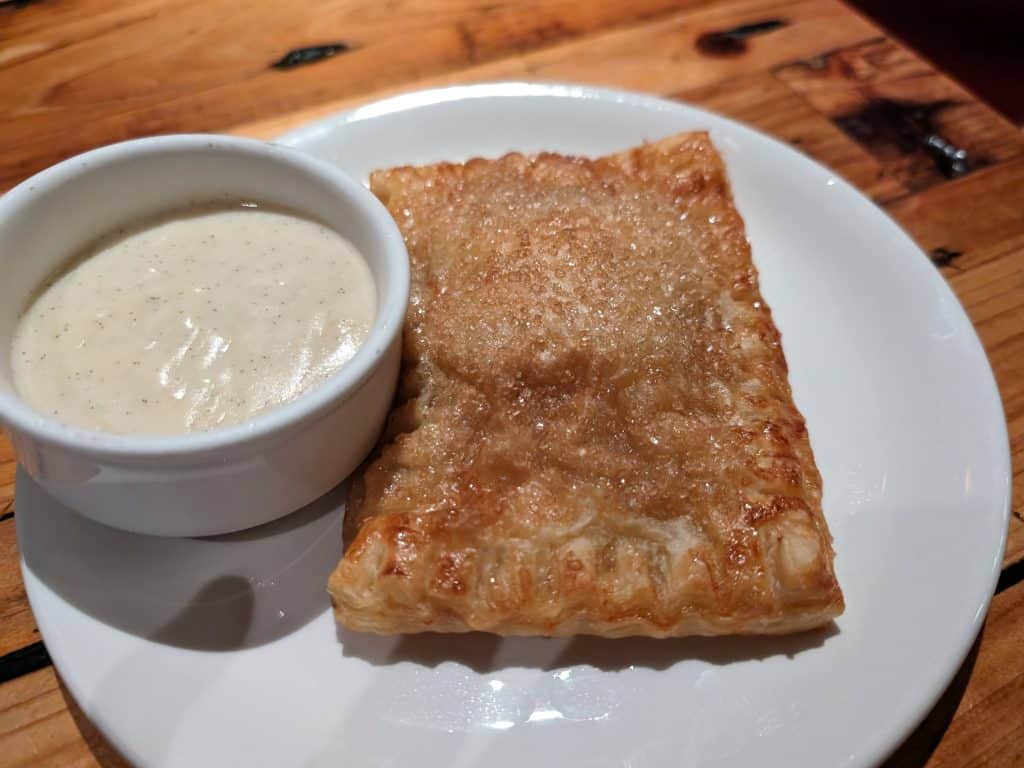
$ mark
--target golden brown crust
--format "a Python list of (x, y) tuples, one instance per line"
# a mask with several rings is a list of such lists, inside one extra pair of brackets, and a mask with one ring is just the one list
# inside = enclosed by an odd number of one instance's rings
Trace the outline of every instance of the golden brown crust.
[(350, 501), (348, 549), (328, 585), (339, 621), (350, 628), (381, 633), (484, 630), (504, 634), (672, 635), (787, 632), (822, 625), (843, 611), (829, 534), (821, 510), (821, 485), (802, 418), (792, 401), (779, 334), (761, 297), (741, 219), (732, 202), (722, 162), (706, 134), (693, 132), (596, 161), (545, 154), (377, 172), (370, 183), (400, 225), (409, 248), (413, 278), (405, 335), (400, 397), (378, 457), (366, 466)]

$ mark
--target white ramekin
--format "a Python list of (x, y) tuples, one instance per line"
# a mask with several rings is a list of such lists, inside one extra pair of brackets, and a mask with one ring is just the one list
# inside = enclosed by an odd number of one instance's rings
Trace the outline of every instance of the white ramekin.
[[(198, 536), (239, 530), (278, 518), (312, 501), (345, 478), (372, 449), (390, 405), (398, 375), (401, 329), (407, 305), (409, 278), (408, 256), (400, 234), (389, 214), (367, 189), (330, 165), (286, 147), (250, 140), (213, 135), (177, 135), (131, 141), (102, 148), (64, 161), (27, 180), (0, 198), (0, 415), (22, 465), (48, 493), (85, 516), (118, 528), (155, 535)], [(20, 400), (12, 384), (10, 350), (16, 323), (36, 290), (75, 251), (104, 233), (146, 216), (193, 201), (224, 199), (256, 201), (286, 207), (321, 221), (347, 237), (365, 256), (377, 284), (378, 318), (357, 354), (325, 383), (293, 401), (236, 426), (178, 436), (121, 436), (74, 428), (47, 417)]]

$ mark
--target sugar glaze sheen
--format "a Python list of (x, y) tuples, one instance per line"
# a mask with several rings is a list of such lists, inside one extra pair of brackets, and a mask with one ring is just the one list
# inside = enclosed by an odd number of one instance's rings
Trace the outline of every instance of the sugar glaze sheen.
[(38, 410), (68, 425), (118, 434), (181, 434), (241, 423), (265, 410), (292, 400), (325, 381), (352, 357), (366, 338), (377, 311), (376, 288), (369, 267), (356, 248), (336, 231), (290, 211), (251, 202), (193, 204), (111, 233), (78, 253), (26, 309), (14, 336), (11, 359), (15, 386), (21, 397)]

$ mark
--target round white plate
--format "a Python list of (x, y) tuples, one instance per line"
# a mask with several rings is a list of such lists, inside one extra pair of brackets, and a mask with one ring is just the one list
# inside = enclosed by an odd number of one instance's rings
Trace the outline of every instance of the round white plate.
[(323, 587), (338, 556), (343, 489), (285, 520), (241, 534), (202, 540), (151, 539), (104, 528), (57, 506), (23, 475), (18, 477), (17, 518), (26, 587), (49, 651), (80, 706), (128, 758), (143, 765), (506, 766), (865, 766), (883, 759), (928, 711), (961, 662), (980, 626), (1000, 568), (1009, 511), (1009, 454), (1001, 405), (985, 355), (965, 314), (936, 270), (900, 228), (850, 186), (794, 150), (742, 126), (696, 108), (634, 94), (559, 85), (501, 84), (428, 91), (390, 99), (302, 128), (281, 141), (335, 162), (358, 178), (381, 166), (545, 149), (593, 156), (689, 129), (709, 129), (725, 157), (768, 301), (783, 335), (796, 400), (805, 415), (825, 487), (824, 508), (836, 542), (838, 575), (849, 607), (833, 629), (788, 638), (683, 640), (507, 639), (481, 635), (383, 638), (336, 631)]

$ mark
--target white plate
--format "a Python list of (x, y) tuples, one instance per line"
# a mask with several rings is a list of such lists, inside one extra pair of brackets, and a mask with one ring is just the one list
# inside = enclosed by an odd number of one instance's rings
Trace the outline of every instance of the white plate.
[(83, 710), (131, 760), (145, 765), (608, 766), (870, 765), (884, 758), (926, 714), (961, 662), (980, 626), (999, 571), (1008, 518), (1010, 473), (1007, 437), (1000, 402), (985, 355), (965, 314), (940, 276), (903, 231), (849, 185), (790, 148), (731, 121), (688, 106), (627, 93), (566, 86), (503, 84), (430, 91), (390, 99), (303, 128), (282, 140), (362, 176), (376, 167), (525, 149), (600, 154), (684, 130), (709, 128), (727, 163), (768, 299), (783, 334), (796, 401), (804, 412), (825, 485), (825, 510), (836, 542), (838, 574), (849, 606), (833, 630), (789, 638), (656, 641), (505, 639), (480, 635), (385, 639), (335, 631), (323, 586), (338, 555), (343, 490), (280, 522), (241, 534), (205, 540), (155, 540), (104, 528), (59, 508), (23, 475), (18, 477), (17, 518), (26, 587), (50, 654)]

